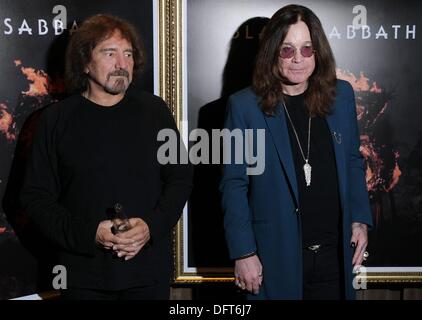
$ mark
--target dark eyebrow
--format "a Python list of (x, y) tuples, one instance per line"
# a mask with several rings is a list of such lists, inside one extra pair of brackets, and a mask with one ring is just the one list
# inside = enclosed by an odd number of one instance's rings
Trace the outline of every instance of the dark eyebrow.
[[(101, 51), (99, 52), (107, 52), (112, 51), (110, 52), (115, 52), (118, 50), (115, 48), (104, 48), (99, 50)], [(127, 48), (129, 49), (125, 49), (124, 52), (133, 52), (133, 49)]]
[(99, 52), (113, 51), (117, 51), (117, 49), (115, 48), (104, 48), (99, 50), (101, 51)]
[[(293, 46), (293, 43), (289, 42), (283, 42), (282, 45), (288, 45)], [(312, 41), (306, 41), (305, 40), (304, 45), (312, 44)]]

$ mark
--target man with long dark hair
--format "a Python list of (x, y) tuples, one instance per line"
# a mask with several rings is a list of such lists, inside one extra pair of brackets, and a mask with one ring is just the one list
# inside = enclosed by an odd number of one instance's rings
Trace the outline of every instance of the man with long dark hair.
[(310, 9), (297, 5), (289, 5), (276, 12), (264, 30), (256, 62), (252, 86), (231, 96), (228, 103), (228, 112), (225, 127), (229, 129), (265, 129), (265, 171), (261, 175), (247, 176), (247, 164), (225, 164), (221, 185), (225, 222), (226, 237), (231, 258), (235, 260), (235, 282), (239, 287), (248, 291), (250, 299), (354, 299), (352, 268), (362, 264), (367, 243), (367, 228), (372, 224), (364, 173), (363, 160), (359, 150), (359, 140), (353, 91), (349, 84), (336, 78), (334, 58), (320, 21)]
[(58, 248), (60, 261), (67, 271), (67, 289), (62, 291), (62, 298), (69, 299), (168, 299), (172, 269), (171, 232), (179, 217), (190, 192), (192, 174), (189, 165), (161, 165), (157, 159), (157, 151), (161, 145), (157, 142), (157, 134), (162, 129), (172, 129), (178, 134), (175, 122), (165, 103), (158, 97), (142, 91), (129, 93), (128, 89), (133, 79), (142, 69), (145, 59), (140, 39), (133, 26), (119, 18), (107, 15), (95, 15), (85, 21), (73, 35), (67, 48), (66, 77), (68, 88), (74, 95), (44, 110), (34, 139), (21, 196), (23, 205), (33, 223)]

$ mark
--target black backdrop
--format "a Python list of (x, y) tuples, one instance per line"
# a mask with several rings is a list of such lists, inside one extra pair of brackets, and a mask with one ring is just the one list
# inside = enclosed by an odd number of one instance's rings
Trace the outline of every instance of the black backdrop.
[[(296, 2), (312, 9), (321, 20), (335, 55), (338, 68), (338, 76), (351, 82), (355, 90), (362, 147), (362, 151), (366, 158), (368, 186), (374, 219), (376, 225), (370, 236), (368, 266), (422, 266), (422, 256), (418, 247), (422, 240), (422, 132), (420, 123), (422, 119), (420, 80), (422, 73), (420, 58), (422, 54), (421, 19), (422, 5), (420, 1), (366, 0), (362, 1), (306, 0)], [(205, 0), (201, 1), (187, 0), (188, 112), (187, 118), (190, 130), (199, 127), (209, 130), (221, 128), (224, 115), (227, 96), (250, 82), (252, 64), (248, 63), (257, 49), (257, 38), (264, 19), (289, 2), (272, 0)], [(189, 229), (187, 247), (189, 268), (222, 267), (231, 267), (224, 241), (223, 218), (219, 203), (218, 185), (220, 166), (197, 166), (194, 192), (189, 207), (187, 224)], [(358, 15), (352, 11), (357, 4), (365, 6), (367, 29), (352, 31), (353, 19)]]

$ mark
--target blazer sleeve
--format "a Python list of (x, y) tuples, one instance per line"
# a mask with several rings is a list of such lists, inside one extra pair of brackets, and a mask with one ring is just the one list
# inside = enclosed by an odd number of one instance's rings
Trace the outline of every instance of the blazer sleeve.
[(58, 118), (59, 113), (55, 105), (44, 110), (40, 117), (26, 165), (25, 176), (22, 188), (20, 194), (21, 205), (32, 223), (41, 234), (56, 245), (66, 250), (77, 253), (90, 255), (95, 253), (95, 236), (98, 224), (88, 217), (78, 217), (73, 215), (60, 204), (59, 200), (61, 189), (58, 171), (58, 159), (56, 147), (56, 137)]
[[(162, 188), (160, 197), (156, 206), (153, 211), (143, 217), (149, 228), (152, 242), (157, 241), (169, 235), (170, 231), (174, 227), (181, 215), (185, 204), (189, 197), (193, 186), (193, 166), (189, 163), (184, 163), (180, 160), (175, 164), (160, 164), (160, 176)], [(180, 153), (185, 153), (185, 159), (187, 159), (186, 150), (184, 144), (180, 143), (181, 137), (173, 117), (170, 111), (164, 102), (160, 98), (160, 102), (155, 106), (158, 111), (158, 129), (170, 129), (177, 134), (177, 145)]]
[(349, 167), (350, 191), (350, 200), (351, 218), (352, 222), (358, 222), (367, 224), (370, 229), (372, 226), (372, 217), (366, 183), (365, 174), (364, 160), (360, 150), (360, 140), (357, 122), (357, 117), (354, 93), (353, 90), (349, 84), (347, 84), (348, 93), (347, 97), (348, 97), (347, 101), (349, 113), (349, 120), (351, 124), (351, 135), (349, 151), (349, 159), (348, 163)]
[[(254, 233), (251, 222), (251, 216), (248, 198), (249, 178), (246, 171), (247, 167), (242, 150), (236, 150), (234, 139), (224, 140), (223, 149), (225, 155), (230, 155), (231, 161), (223, 162), (223, 169), (222, 180), (220, 184), (220, 190), (222, 194), (222, 206), (224, 213), (224, 223), (226, 239), (228, 246), (230, 258), (235, 259), (245, 256), (257, 250)], [(228, 111), (224, 127), (234, 133), (235, 131), (244, 138), (247, 127), (245, 107), (242, 103), (232, 96), (228, 101), (227, 109)], [(242, 163), (235, 163), (236, 151), (238, 157), (241, 156)]]

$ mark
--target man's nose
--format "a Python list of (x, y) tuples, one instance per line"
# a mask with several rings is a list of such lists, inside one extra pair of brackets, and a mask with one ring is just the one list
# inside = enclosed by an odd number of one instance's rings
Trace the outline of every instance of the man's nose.
[(300, 49), (296, 49), (294, 53), (293, 60), (293, 62), (297, 63), (301, 62), (304, 58), (301, 53), (301, 50)]
[(128, 64), (128, 63), (124, 54), (118, 54), (116, 57), (116, 69), (123, 69), (127, 70)]

